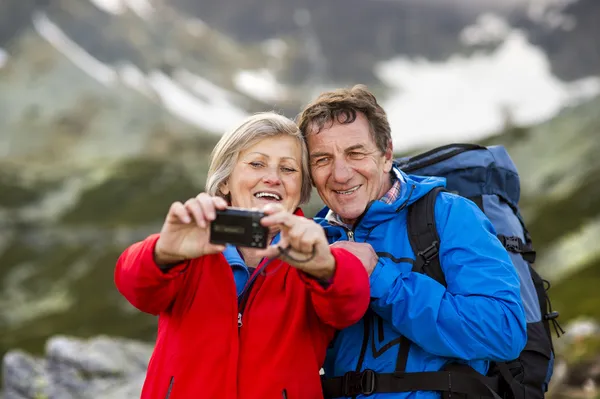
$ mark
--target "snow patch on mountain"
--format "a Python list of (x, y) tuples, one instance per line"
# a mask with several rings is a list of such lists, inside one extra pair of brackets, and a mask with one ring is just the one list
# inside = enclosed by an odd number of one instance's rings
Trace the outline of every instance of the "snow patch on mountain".
[(470, 141), (483, 138), (500, 130), (506, 122), (507, 115), (515, 123), (522, 125), (540, 123), (553, 117), (563, 108), (589, 99), (600, 94), (600, 77), (591, 77), (568, 83), (562, 81), (552, 74), (550, 61), (542, 49), (531, 44), (523, 31), (509, 28), (507, 22), (498, 17), (488, 15), (480, 18), (474, 26), (466, 27), (462, 36), (465, 41), (472, 44), (500, 41), (499, 45), (492, 51), (478, 51), (468, 56), (456, 55), (443, 62), (434, 62), (423, 59), (400, 57), (379, 64), (376, 68), (376, 73), (394, 92), (381, 102), (388, 112), (396, 149), (406, 149), (424, 145), (433, 145), (443, 142)]

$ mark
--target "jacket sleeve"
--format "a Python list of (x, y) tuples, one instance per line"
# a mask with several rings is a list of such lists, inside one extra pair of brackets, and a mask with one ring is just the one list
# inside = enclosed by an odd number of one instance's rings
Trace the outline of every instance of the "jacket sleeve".
[(183, 273), (189, 262), (184, 262), (166, 271), (160, 269), (154, 260), (154, 247), (160, 235), (156, 234), (130, 246), (122, 253), (117, 262), (115, 272), (115, 284), (120, 293), (135, 307), (144, 312), (156, 315), (168, 309), (175, 299), (183, 280)]
[(526, 320), (520, 293), (520, 280), (507, 252), (496, 237), (495, 229), (487, 217), (469, 200), (443, 192), (436, 201), (435, 217), (440, 237), (440, 259), (447, 283), (447, 288), (424, 274), (413, 272), (401, 272), (397, 266), (381, 258), (371, 277), (372, 308), (402, 334), (430, 353), (442, 356), (470, 360), (480, 359), (502, 361), (512, 360), (518, 357), (526, 342)]
[(343, 329), (357, 322), (362, 318), (368, 307), (370, 299), (369, 279), (366, 271), (360, 260), (345, 249), (339, 248), (330, 248), (337, 264), (331, 280), (325, 284), (302, 272), (298, 273), (311, 292), (312, 303), (319, 318), (326, 324), (336, 329)]

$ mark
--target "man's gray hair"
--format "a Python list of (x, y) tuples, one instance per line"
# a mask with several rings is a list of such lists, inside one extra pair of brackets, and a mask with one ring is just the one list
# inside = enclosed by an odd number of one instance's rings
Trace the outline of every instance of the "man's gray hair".
[(206, 192), (211, 195), (220, 196), (229, 202), (229, 198), (220, 191), (220, 187), (225, 183), (230, 176), (237, 162), (239, 154), (256, 143), (266, 138), (282, 135), (288, 135), (297, 139), (301, 147), (302, 157), (301, 161), (302, 183), (300, 204), (308, 202), (312, 188), (309, 171), (308, 158), (308, 153), (304, 139), (297, 125), (290, 119), (274, 112), (261, 112), (253, 115), (244, 120), (240, 125), (223, 135), (211, 153), (211, 161), (206, 182)]

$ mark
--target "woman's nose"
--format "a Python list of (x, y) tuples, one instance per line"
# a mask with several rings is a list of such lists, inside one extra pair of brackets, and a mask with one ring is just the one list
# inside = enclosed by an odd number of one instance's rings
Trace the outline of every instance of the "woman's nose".
[(269, 168), (263, 177), (263, 181), (268, 184), (272, 185), (276, 185), (281, 183), (281, 179), (279, 174), (279, 170), (276, 168)]

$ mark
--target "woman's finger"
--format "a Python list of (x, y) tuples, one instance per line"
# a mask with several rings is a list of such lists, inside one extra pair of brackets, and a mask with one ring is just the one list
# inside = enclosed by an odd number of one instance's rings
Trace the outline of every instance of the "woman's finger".
[(281, 226), (292, 227), (296, 222), (295, 218), (299, 218), (298, 217), (286, 211), (287, 212), (279, 212), (266, 216), (261, 219), (261, 224), (266, 227), (271, 227), (279, 225)]
[(209, 222), (213, 221), (216, 217), (216, 212), (213, 197), (212, 197), (205, 193), (200, 193), (196, 198), (199, 204), (202, 209), (205, 221), (209, 223)]
[(264, 206), (262, 210), (265, 214), (270, 215), (275, 214), (281, 212), (285, 212), (285, 208), (280, 204), (274, 203), (270, 204), (268, 204)]
[(191, 198), (185, 202), (184, 206), (187, 211), (193, 216), (195, 220), (197, 225), (201, 228), (206, 228), (206, 223), (204, 215), (201, 207), (197, 199), (198, 198)]
[(287, 239), (287, 237), (281, 236), (279, 242), (276, 244), (271, 245), (264, 249), (256, 251), (256, 254), (261, 257), (272, 259), (279, 257), (280, 253), (278, 248), (285, 247), (289, 245)]
[(191, 218), (184, 206), (181, 202), (177, 201), (172, 204), (169, 210), (167, 219), (171, 222), (177, 222), (181, 223), (186, 224), (190, 223), (192, 219)]
[(279, 255), (278, 245), (271, 245), (264, 249), (258, 250), (256, 252), (257, 255), (262, 258), (273, 259), (278, 257)]
[(310, 228), (306, 223), (297, 223), (286, 233), (289, 237), (289, 241), (293, 249), (301, 253), (310, 254), (312, 251), (313, 246), (313, 242), (311, 241)]
[(219, 253), (224, 251), (226, 247), (224, 246), (226, 245), (218, 244), (210, 244), (210, 242), (207, 246), (207, 252), (206, 250), (207, 255), (209, 253), (213, 254), (214, 253)]
[(212, 197), (214, 205), (216, 209), (223, 210), (227, 208), (228, 207), (228, 203), (227, 202), (224, 198), (215, 196), (213, 197)]

